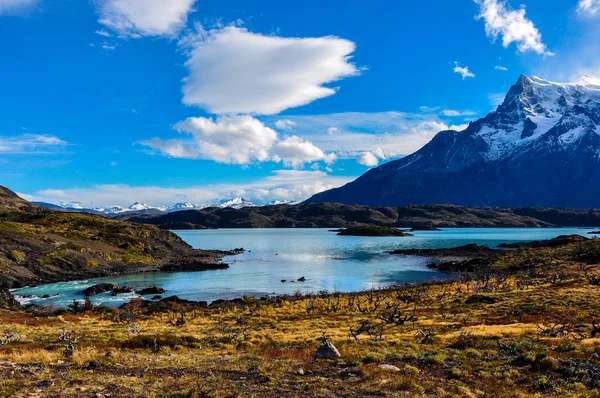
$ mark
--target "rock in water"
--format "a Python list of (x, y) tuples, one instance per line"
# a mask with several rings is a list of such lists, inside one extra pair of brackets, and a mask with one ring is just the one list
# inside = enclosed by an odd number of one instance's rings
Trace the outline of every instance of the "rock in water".
[(168, 291), (164, 289), (157, 286), (152, 286), (152, 287), (136, 290), (136, 293), (140, 295), (154, 295), (163, 294), (167, 292)]
[(86, 289), (81, 292), (87, 297), (96, 295), (107, 292), (111, 292), (119, 287), (116, 284), (112, 283), (99, 283), (101, 284), (94, 285)]
[(331, 359), (335, 359), (341, 357), (341, 355), (337, 349), (332, 343), (327, 340), (324, 340), (320, 347), (319, 347), (315, 353), (315, 357), (318, 358)]

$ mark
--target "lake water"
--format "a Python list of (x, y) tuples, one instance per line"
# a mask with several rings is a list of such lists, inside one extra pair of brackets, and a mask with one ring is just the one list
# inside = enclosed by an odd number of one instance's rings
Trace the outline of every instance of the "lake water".
[[(348, 292), (395, 284), (418, 282), (448, 277), (426, 267), (432, 260), (418, 257), (388, 255), (389, 250), (413, 248), (442, 248), (459, 246), (471, 243), (484, 244), (494, 247), (501, 243), (549, 239), (560, 235), (577, 234), (588, 236), (590, 229), (568, 228), (542, 229), (457, 228), (438, 231), (415, 232), (413, 237), (341, 237), (326, 229), (234, 229), (174, 231), (194, 248), (227, 250), (242, 247), (246, 249), (246, 253), (236, 256), (227, 257), (223, 260), (230, 265), (230, 269), (200, 272), (152, 273), (125, 275), (44, 285), (32, 288), (17, 289), (13, 292), (22, 303), (33, 303), (44, 305), (67, 306), (74, 299), (83, 300), (82, 290), (97, 283), (108, 282), (140, 288), (156, 285), (169, 290), (164, 296), (176, 295), (185, 299), (211, 301), (218, 299), (230, 299), (245, 296), (263, 296), (271, 294), (288, 294), (298, 291), (318, 291), (322, 290)], [(115, 306), (131, 300), (136, 294), (112, 296), (107, 293), (92, 298), (93, 303)], [(59, 296), (46, 299), (40, 297), (46, 294)], [(307, 278), (302, 283), (297, 280), (302, 277)], [(28, 299), (21, 296), (34, 295)]]

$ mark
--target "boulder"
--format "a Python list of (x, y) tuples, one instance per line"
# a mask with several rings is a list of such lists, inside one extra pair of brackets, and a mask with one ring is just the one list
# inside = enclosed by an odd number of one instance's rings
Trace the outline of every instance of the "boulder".
[(395, 372), (400, 372), (400, 368), (397, 367), (393, 365), (386, 364), (382, 364), (378, 366), (378, 368), (383, 370)]
[(341, 355), (337, 349), (332, 343), (325, 339), (319, 348), (316, 350), (315, 355), (316, 358), (331, 359), (341, 358)]
[(134, 293), (135, 291), (135, 289), (131, 287), (123, 286), (119, 286), (112, 290), (113, 294), (117, 294)]
[(140, 295), (154, 295), (163, 294), (168, 291), (164, 289), (157, 286), (152, 286), (152, 287), (136, 290), (136, 293)]
[(83, 294), (88, 297), (96, 295), (107, 292), (111, 292), (119, 287), (116, 284), (112, 283), (101, 283), (92, 286), (84, 290), (83, 289)]

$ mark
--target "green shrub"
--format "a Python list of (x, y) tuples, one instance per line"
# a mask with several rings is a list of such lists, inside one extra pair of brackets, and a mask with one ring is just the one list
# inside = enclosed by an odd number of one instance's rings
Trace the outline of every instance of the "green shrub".
[(19, 263), (25, 260), (25, 254), (22, 252), (15, 250), (13, 250), (8, 253), (7, 254), (7, 258), (15, 262)]

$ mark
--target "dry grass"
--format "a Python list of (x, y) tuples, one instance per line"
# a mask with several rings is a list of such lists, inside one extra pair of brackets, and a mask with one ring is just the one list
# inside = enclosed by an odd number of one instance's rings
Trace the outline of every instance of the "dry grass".
[[(294, 297), (270, 303), (249, 300), (242, 306), (219, 309), (186, 309), (174, 306), (164, 313), (151, 313), (135, 306), (128, 310), (97, 309), (92, 312), (37, 318), (28, 314), (0, 313), (0, 323), (20, 332), (21, 340), (0, 347), (0, 397), (40, 396), (93, 397), (99, 394), (108, 397), (338, 397), (419, 397), (518, 397), (541, 396), (568, 397), (597, 397), (600, 393), (600, 331), (595, 335), (593, 324), (600, 319), (600, 287), (590, 284), (586, 276), (598, 271), (595, 266), (564, 259), (574, 254), (562, 248), (558, 251), (540, 250), (538, 254), (545, 261), (509, 277), (485, 275), (475, 278), (356, 294)], [(343, 356), (337, 361), (314, 360), (313, 356), (324, 331)], [(520, 250), (511, 257), (511, 264), (531, 258), (532, 253)], [(381, 364), (395, 365), (400, 371), (380, 369)], [(174, 327), (182, 315), (184, 324)], [(72, 355), (68, 350), (69, 341), (73, 343)]]

